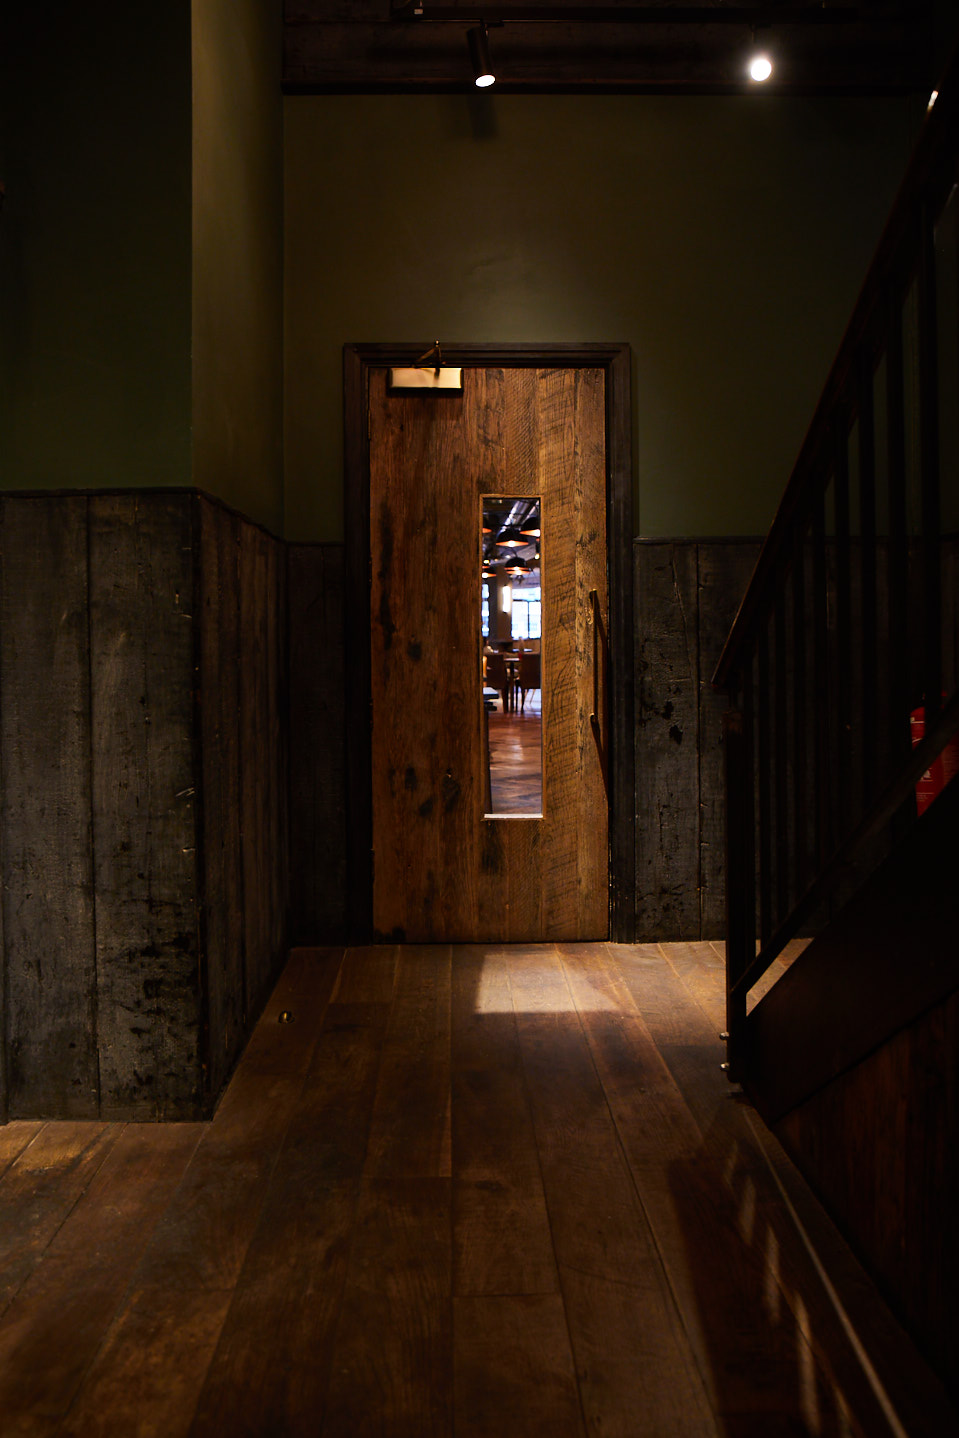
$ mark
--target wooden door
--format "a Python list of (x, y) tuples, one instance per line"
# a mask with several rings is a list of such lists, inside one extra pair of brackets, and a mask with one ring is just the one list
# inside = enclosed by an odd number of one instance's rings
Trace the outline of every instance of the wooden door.
[[(601, 612), (606, 613), (605, 402), (603, 369), (464, 369), (463, 394), (390, 395), (385, 368), (369, 371), (373, 864), (373, 917), (375, 933), (412, 941), (523, 941), (606, 938), (608, 931), (608, 816), (600, 758), (592, 728), (594, 641), (590, 591), (597, 590)], [(542, 588), (543, 812), (540, 818), (484, 818), (479, 560), (482, 496), (540, 496), (542, 508)]]

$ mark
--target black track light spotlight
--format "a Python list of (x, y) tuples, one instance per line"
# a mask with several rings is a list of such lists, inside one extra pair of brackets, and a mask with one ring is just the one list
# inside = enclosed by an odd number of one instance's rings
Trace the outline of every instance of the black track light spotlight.
[(468, 30), (467, 37), (476, 86), (482, 89), (491, 86), (495, 81), (490, 54), (488, 30), (485, 20), (478, 26)]

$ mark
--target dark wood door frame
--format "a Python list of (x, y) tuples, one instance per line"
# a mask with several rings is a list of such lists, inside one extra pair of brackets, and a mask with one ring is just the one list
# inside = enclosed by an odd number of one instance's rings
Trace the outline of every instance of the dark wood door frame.
[[(445, 361), (462, 367), (601, 368), (605, 373), (606, 413), (606, 502), (609, 603), (608, 747), (610, 864), (609, 868), (610, 938), (631, 943), (635, 936), (635, 831), (632, 456), (630, 347), (626, 344), (533, 345), (444, 344)], [(370, 590), (370, 485), (368, 411), (368, 375), (371, 368), (414, 363), (430, 346), (429, 340), (411, 344), (356, 343), (344, 345), (346, 718), (349, 936), (352, 942), (368, 942), (372, 936), (372, 861)]]

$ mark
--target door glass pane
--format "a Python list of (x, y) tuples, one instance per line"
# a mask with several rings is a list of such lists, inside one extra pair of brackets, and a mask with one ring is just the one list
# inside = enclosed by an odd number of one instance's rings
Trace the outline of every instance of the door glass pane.
[(541, 817), (543, 812), (543, 731), (542, 672), (544, 641), (542, 629), (541, 506), (540, 497), (484, 496), (482, 500), (480, 606), (484, 807), (485, 817)]

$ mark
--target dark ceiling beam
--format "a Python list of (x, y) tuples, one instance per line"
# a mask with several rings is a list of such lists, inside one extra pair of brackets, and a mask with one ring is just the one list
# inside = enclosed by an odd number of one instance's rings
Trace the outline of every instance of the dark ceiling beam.
[(666, 4), (657, 6), (555, 6), (487, 5), (477, 0), (461, 6), (437, 6), (416, 0), (393, 7), (390, 19), (419, 23), (474, 24), (484, 20), (490, 25), (523, 24), (683, 24), (687, 25), (728, 24), (750, 27), (777, 25), (845, 25), (857, 23), (883, 24), (901, 22), (904, 16), (886, 8), (881, 11), (865, 12), (859, 7), (845, 5), (826, 7), (820, 4), (770, 6), (683, 6)]
[[(722, 20), (694, 25), (670, 20), (647, 25), (624, 22), (528, 22), (505, 25), (491, 34), (497, 92), (604, 91), (739, 93), (751, 87), (744, 73), (752, 27)], [(284, 85), (289, 92), (453, 92), (473, 89), (465, 32), (476, 9), (472, 5), (458, 25), (385, 20), (306, 19), (303, 8), (321, 9), (323, 0), (296, 0), (296, 17), (285, 24)], [(930, 28), (916, 19), (891, 18), (887, 6), (881, 23), (863, 22), (777, 24), (762, 33), (761, 42), (776, 60), (776, 75), (768, 88), (789, 93), (833, 94), (927, 92), (932, 82)]]
[[(554, 0), (502, 0), (487, 7), (478, 0), (459, 0), (447, 5), (433, 5), (430, 0), (421, 0), (425, 16), (452, 15), (468, 20), (476, 11), (488, 15), (494, 12), (510, 17), (526, 14), (542, 17), (613, 19), (643, 16), (657, 22), (667, 19), (703, 20), (762, 15), (782, 19), (836, 17), (874, 23), (889, 19), (906, 20), (918, 13), (931, 11), (929, 0), (758, 0), (752, 4), (727, 5), (726, 0), (707, 0), (695, 7), (671, 0), (642, 5), (625, 0), (617, 4), (556, 4)], [(416, 8), (416, 0), (284, 0), (284, 18), (289, 23), (324, 21), (385, 22), (404, 17)]]

